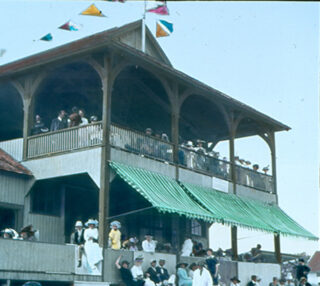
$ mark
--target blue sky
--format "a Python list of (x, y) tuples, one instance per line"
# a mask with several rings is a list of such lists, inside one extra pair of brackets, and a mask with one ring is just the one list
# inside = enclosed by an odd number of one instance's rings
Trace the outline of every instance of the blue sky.
[[(281, 132), (276, 134), (279, 205), (293, 218), (313, 233), (319, 235), (319, 146), (318, 142), (319, 116), (319, 3), (286, 2), (202, 2), (168, 2), (170, 16), (160, 17), (172, 21), (174, 25), (173, 35), (158, 40), (174, 67), (288, 125), (293, 129), (288, 132)], [(0, 0), (0, 49), (4, 47), (7, 51), (0, 59), (1, 64), (116, 26), (122, 25), (141, 18), (143, 10), (143, 2), (128, 1), (126, 4), (95, 1), (11, 1)], [(236, 154), (264, 166), (271, 163), (268, 149), (259, 137), (236, 141)], [(239, 241), (240, 251), (250, 248), (254, 244), (262, 241), (263, 248), (273, 250), (273, 238), (260, 233), (242, 232)], [(282, 245), (283, 251), (296, 253), (304, 250), (311, 253), (318, 248), (319, 243), (302, 240), (292, 240), (284, 238)], [(93, 2), (108, 16), (103, 18), (78, 15)], [(79, 32), (67, 32), (56, 28), (70, 19), (83, 26)], [(155, 32), (155, 22), (159, 17), (152, 14), (147, 14), (147, 23), (152, 32)], [(214, 235), (212, 248), (217, 248), (224, 230), (219, 229)], [(44, 42), (37, 40), (48, 32), (53, 33), (53, 42)], [(227, 152), (225, 146), (219, 144), (221, 153)], [(222, 245), (229, 240), (224, 238)]]

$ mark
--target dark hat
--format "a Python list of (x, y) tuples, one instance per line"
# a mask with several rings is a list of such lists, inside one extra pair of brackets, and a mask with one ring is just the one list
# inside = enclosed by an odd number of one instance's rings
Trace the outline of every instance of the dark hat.
[(238, 283), (242, 282), (235, 276), (231, 278), (230, 281), (236, 281)]
[(298, 258), (300, 259), (297, 261), (301, 262), (305, 262), (306, 261), (302, 258)]
[(188, 265), (188, 263), (182, 262), (181, 262), (177, 264), (176, 267), (177, 268), (178, 268), (182, 265), (185, 265), (186, 268)]
[(257, 164), (255, 164), (251, 167), (255, 168), (259, 168), (259, 165)]
[(130, 263), (126, 260), (124, 260), (123, 262), (122, 260), (121, 266), (124, 266), (122, 265), (127, 264), (129, 266)]
[(159, 259), (159, 262), (166, 262), (166, 260), (164, 259)]
[(20, 231), (20, 233), (26, 232), (24, 233), (32, 234), (32, 235), (37, 231), (32, 230), (33, 226), (31, 225), (27, 225), (29, 226), (23, 227)]
[(149, 263), (156, 263), (158, 261), (155, 260), (153, 260)]
[(191, 263), (193, 264), (190, 264), (189, 268), (191, 269), (195, 266), (197, 266), (197, 264), (195, 263)]

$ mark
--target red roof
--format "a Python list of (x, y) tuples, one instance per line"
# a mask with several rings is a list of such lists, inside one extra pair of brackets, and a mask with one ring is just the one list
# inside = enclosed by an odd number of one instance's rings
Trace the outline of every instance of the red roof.
[(32, 175), (31, 171), (30, 171), (17, 161), (13, 158), (10, 155), (0, 148), (0, 170), (4, 170), (4, 171), (16, 173), (25, 175), (32, 176)]
[(309, 267), (311, 268), (311, 272), (320, 272), (320, 251), (316, 251), (313, 255), (309, 262)]

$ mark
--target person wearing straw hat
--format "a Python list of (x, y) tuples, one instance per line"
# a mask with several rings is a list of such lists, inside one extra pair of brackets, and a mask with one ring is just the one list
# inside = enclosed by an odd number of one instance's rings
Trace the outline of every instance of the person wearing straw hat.
[(102, 255), (102, 248), (99, 247), (98, 242), (98, 231), (97, 227), (98, 225), (98, 221), (93, 219), (89, 219), (85, 224), (88, 228), (85, 230), (84, 235), (85, 242), (84, 247), (90, 269), (90, 271), (94, 274), (100, 274), (98, 267), (103, 258)]
[(78, 262), (78, 266), (76, 267), (81, 267), (82, 263), (82, 256), (84, 252), (84, 242), (85, 244), (84, 234), (85, 230), (81, 221), (76, 221), (75, 226), (75, 230), (71, 237), (71, 243), (77, 245)]
[(121, 225), (119, 221), (112, 221), (110, 225), (111, 230), (109, 233), (109, 238), (111, 246), (111, 249), (118, 250), (121, 248), (121, 233), (119, 230), (121, 227)]
[(198, 265), (198, 269), (195, 270), (193, 278), (193, 284), (191, 285), (204, 286), (213, 286), (213, 281), (210, 272), (204, 267), (206, 263), (206, 262), (202, 260), (197, 263)]

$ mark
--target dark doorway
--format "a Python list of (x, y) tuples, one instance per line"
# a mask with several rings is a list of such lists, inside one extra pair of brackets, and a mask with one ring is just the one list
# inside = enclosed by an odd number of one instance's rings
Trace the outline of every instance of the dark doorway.
[(15, 210), (6, 208), (0, 207), (0, 230), (2, 230), (6, 228), (15, 228), (16, 215)]

